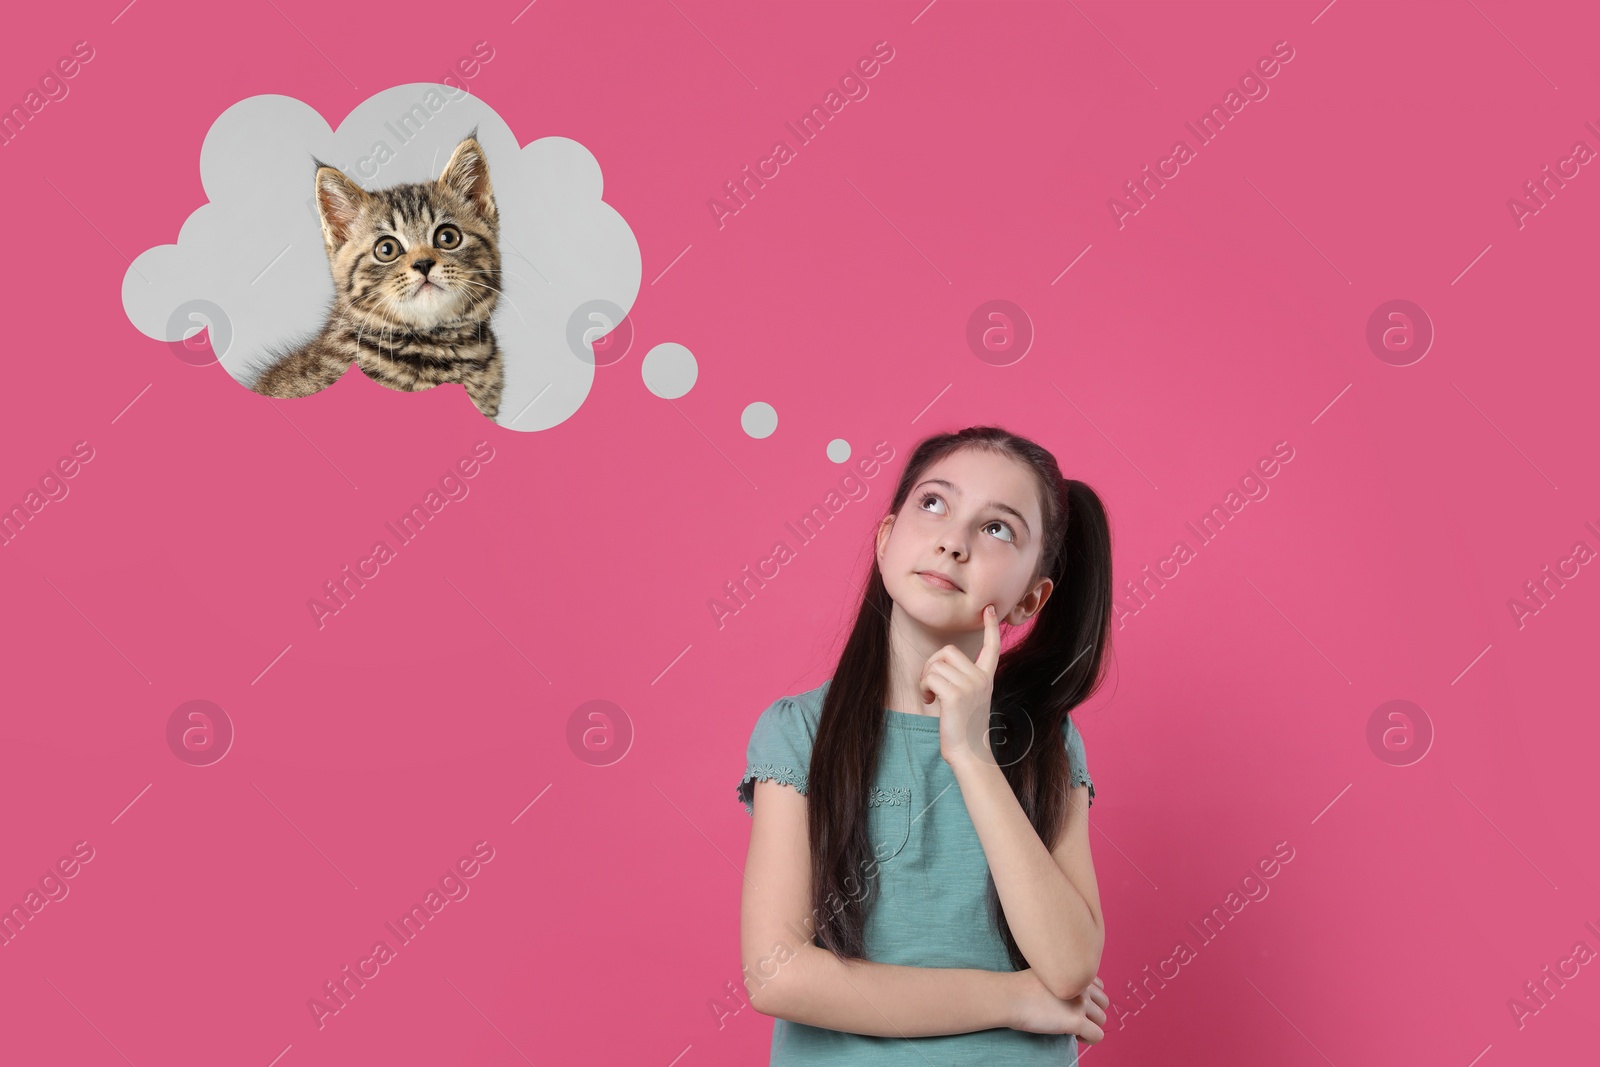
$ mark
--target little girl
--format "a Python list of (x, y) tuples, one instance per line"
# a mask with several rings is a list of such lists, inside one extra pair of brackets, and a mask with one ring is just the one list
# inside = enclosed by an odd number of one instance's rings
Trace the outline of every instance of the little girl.
[[(1077, 1064), (1077, 1040), (1099, 1042), (1109, 1001), (1097, 976), (1105, 935), (1087, 828), (1094, 789), (1070, 711), (1097, 689), (1109, 636), (1111, 570), (1109, 530), (1103, 505), (1089, 485), (1063, 478), (1054, 456), (1034, 442), (991, 426), (925, 438), (911, 454), (876, 536), (875, 558), (855, 621), (832, 678), (813, 690), (773, 702), (754, 724), (738, 794), (753, 819), (741, 907), (741, 952), (750, 1002), (775, 1019), (771, 1065), (915, 1066)], [(1032, 620), (1025, 637), (1001, 655), (1000, 625), (1019, 626)]]

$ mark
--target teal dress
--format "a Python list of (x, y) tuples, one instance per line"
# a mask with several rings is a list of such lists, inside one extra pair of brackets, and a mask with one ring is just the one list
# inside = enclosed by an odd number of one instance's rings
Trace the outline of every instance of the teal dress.
[[(940, 753), (938, 717), (885, 710), (887, 728), (868, 806), (868, 827), (874, 852), (879, 858), (880, 896), (872, 903), (864, 930), (865, 956), (875, 962), (910, 966), (1010, 971), (1014, 969), (987, 911), (987, 861), (953, 772)], [(1075, 1035), (1043, 1035), (1006, 1028), (911, 1038), (872, 1036), (821, 1028), (776, 1018), (769, 1062), (772, 1067), (966, 1067), (988, 1065), (1069, 1067), (1078, 1063)], [(749, 740), (745, 773), (736, 789), (747, 813), (753, 817), (754, 782), (771, 779), (806, 793), (811, 750), (829, 681), (810, 691), (776, 701), (759, 716)], [(1063, 732), (1073, 785), (1087, 785), (1092, 806), (1095, 788), (1088, 775), (1081, 736), (1070, 720)]]

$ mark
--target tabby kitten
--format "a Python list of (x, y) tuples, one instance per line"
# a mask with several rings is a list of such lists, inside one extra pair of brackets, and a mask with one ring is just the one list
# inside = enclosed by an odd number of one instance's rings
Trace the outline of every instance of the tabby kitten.
[(250, 387), (260, 395), (284, 398), (308, 396), (338, 381), (353, 362), (369, 377), (392, 390), (421, 391), (450, 381), (462, 384), (479, 410), (491, 419), (497, 415), (504, 383), (503, 362), (490, 321), (500, 290), (499, 220), (485, 158), (474, 129), (456, 148), (438, 180), (366, 192), (337, 169), (314, 159), (316, 200), (336, 293), (322, 332), (290, 352), (274, 351)]

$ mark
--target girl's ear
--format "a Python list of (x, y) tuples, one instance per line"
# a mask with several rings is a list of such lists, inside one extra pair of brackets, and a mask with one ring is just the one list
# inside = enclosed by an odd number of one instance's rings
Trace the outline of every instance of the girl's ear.
[(1053, 590), (1054, 584), (1050, 578), (1042, 578), (1018, 603), (1008, 615), (1007, 620), (1013, 625), (1019, 625), (1042, 611)]
[(875, 553), (878, 564), (881, 566), (884, 553), (894, 520), (893, 514), (884, 517), (880, 522), (875, 539)]

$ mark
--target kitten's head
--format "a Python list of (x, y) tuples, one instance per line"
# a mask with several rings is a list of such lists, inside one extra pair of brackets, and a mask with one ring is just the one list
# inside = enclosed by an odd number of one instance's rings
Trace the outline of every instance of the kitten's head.
[(340, 309), (375, 324), (422, 328), (488, 320), (500, 290), (499, 222), (485, 157), (473, 131), (458, 144), (437, 182), (410, 183), (368, 193), (336, 168), (319, 163), (315, 178), (316, 200)]

